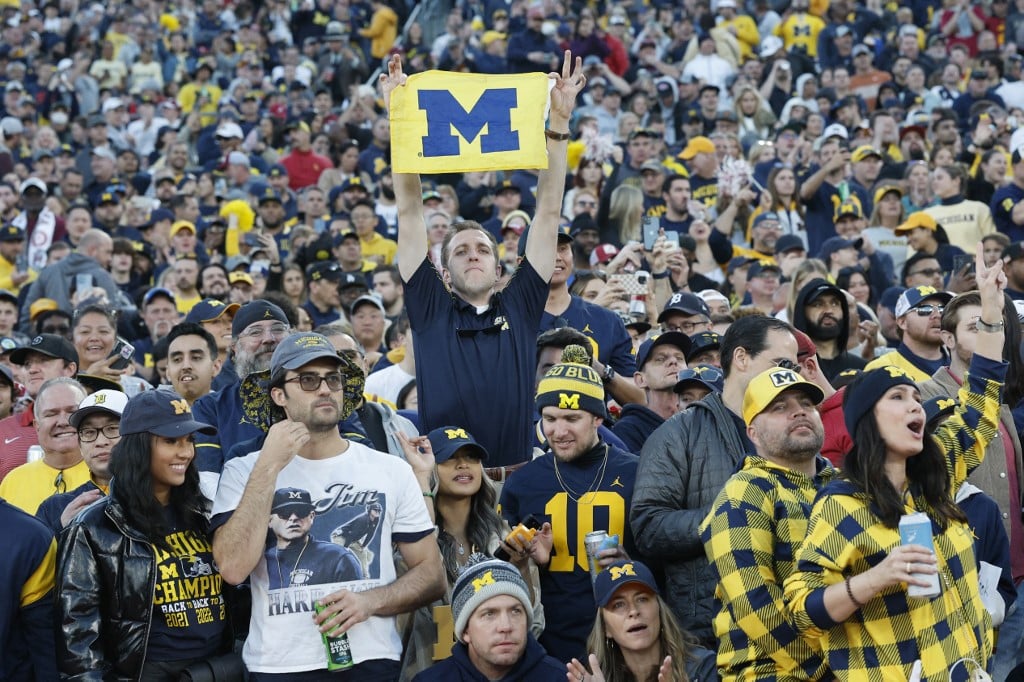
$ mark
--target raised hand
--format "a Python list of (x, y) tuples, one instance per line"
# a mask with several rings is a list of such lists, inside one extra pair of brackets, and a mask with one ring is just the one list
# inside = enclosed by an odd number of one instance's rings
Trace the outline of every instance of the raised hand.
[(590, 653), (588, 660), (593, 673), (589, 672), (586, 666), (577, 659), (573, 658), (571, 662), (566, 664), (567, 672), (567, 682), (605, 682), (605, 677), (599, 667), (599, 662), (596, 655)]
[[(572, 58), (571, 51), (565, 50), (561, 74), (554, 72), (549, 73), (549, 78), (554, 79), (555, 83), (550, 92), (550, 112), (552, 119), (558, 119), (567, 124), (572, 115), (577, 96), (586, 84), (586, 77), (583, 72), (581, 57)], [(564, 132), (564, 129), (559, 129), (555, 132)]]
[(391, 93), (397, 88), (405, 85), (408, 77), (403, 71), (401, 57), (396, 54), (391, 57), (387, 64), (388, 72), (380, 75), (379, 82), (386, 111), (390, 111), (390, 101)]

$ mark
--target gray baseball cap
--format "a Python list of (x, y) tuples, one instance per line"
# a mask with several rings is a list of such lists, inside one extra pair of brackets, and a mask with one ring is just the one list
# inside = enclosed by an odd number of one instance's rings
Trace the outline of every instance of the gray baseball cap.
[(324, 358), (336, 361), (339, 365), (343, 364), (343, 360), (329, 340), (322, 335), (309, 332), (291, 334), (279, 343), (273, 354), (271, 360), (271, 384), (276, 384), (281, 380), (287, 371), (293, 371), (313, 361)]

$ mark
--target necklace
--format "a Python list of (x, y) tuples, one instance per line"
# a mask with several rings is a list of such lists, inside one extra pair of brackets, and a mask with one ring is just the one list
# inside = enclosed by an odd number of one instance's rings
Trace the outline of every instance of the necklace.
[(596, 491), (600, 484), (604, 476), (609, 457), (610, 449), (606, 442), (603, 459), (599, 470), (595, 478), (585, 492), (579, 493), (572, 489), (564, 480), (558, 466), (558, 458), (554, 456), (554, 467), (557, 480), (562, 488), (573, 502), (579, 503), (582, 498)]
[(292, 585), (292, 578), (303, 555), (305, 550), (308, 546), (309, 542), (309, 536), (307, 535), (303, 546), (299, 553), (297, 558), (289, 575), (289, 581), (286, 583), (283, 579), (283, 575), (280, 560), (280, 549), (278, 552), (276, 558), (280, 584), (281, 587), (286, 587)]

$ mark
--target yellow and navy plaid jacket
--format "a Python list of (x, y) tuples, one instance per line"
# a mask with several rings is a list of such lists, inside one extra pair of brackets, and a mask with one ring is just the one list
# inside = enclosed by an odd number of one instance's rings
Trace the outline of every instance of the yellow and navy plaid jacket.
[(726, 482), (701, 527), (701, 536), (711, 569), (717, 579), (715, 598), (719, 610), (713, 622), (714, 632), (719, 641), (717, 663), (722, 680), (728, 682), (740, 680), (817, 680), (828, 677), (822, 657), (801, 637), (783, 603), (783, 581), (795, 571), (795, 554), (805, 537), (812, 504), (819, 488), (832, 480), (837, 472), (827, 460), (819, 456), (815, 478), (755, 456), (748, 456), (739, 471)]
[[(921, 659), (925, 681), (966, 680), (968, 671), (961, 663), (950, 677), (950, 668), (961, 658), (971, 656), (983, 667), (987, 665), (993, 646), (991, 620), (980, 599), (973, 537), (967, 523), (952, 523), (944, 530), (932, 523), (942, 594), (932, 599), (910, 599), (903, 584), (881, 592), (844, 622), (833, 622), (823, 604), (824, 589), (878, 565), (900, 542), (898, 529), (885, 527), (873, 511), (870, 499), (849, 481), (837, 481), (825, 487), (814, 504), (807, 538), (797, 554), (797, 571), (784, 583), (785, 598), (796, 624), (807, 638), (824, 650), (827, 663), (838, 680), (874, 681), (907, 679), (914, 660)], [(934, 434), (946, 454), (952, 489), (956, 491), (983, 457), (986, 446), (998, 433), (999, 408), (1005, 365), (975, 355), (958, 397), (957, 412)], [(907, 497), (907, 513), (929, 510), (910, 493)]]

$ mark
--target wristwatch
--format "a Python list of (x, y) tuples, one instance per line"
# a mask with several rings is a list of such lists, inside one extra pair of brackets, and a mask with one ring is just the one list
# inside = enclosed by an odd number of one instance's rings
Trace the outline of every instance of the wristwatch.
[(602, 380), (604, 384), (610, 383), (614, 377), (615, 373), (613, 368), (610, 364), (605, 366), (605, 369), (602, 376)]
[(976, 326), (978, 330), (990, 333), (996, 333), (1003, 332), (1005, 327), (1003, 319), (996, 323), (989, 323), (984, 321), (979, 317), (976, 322)]

